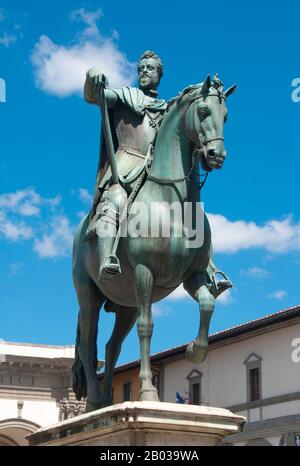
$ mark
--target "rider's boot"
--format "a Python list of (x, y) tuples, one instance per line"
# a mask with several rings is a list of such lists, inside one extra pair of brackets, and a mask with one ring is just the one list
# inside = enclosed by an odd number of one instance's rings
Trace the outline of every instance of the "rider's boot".
[(104, 279), (102, 278), (108, 279), (121, 273), (121, 269), (120, 265), (119, 260), (116, 255), (112, 253), (117, 232), (116, 225), (109, 224), (105, 226), (108, 227), (108, 231), (109, 235), (104, 237), (98, 236), (98, 243), (99, 265), (99, 278)]
[[(206, 270), (208, 276), (208, 280), (209, 290), (214, 297), (216, 298), (222, 293), (233, 286), (231, 282), (225, 274), (225, 273), (218, 269), (217, 268), (212, 260), (213, 259), (210, 259), (209, 264)], [(220, 274), (223, 278), (222, 280), (216, 281), (215, 275), (216, 276), (217, 275)]]

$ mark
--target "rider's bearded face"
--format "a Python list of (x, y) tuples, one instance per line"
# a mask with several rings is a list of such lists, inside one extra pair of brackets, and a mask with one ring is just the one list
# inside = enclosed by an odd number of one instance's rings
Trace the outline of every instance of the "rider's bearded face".
[(156, 90), (159, 84), (160, 78), (159, 73), (157, 67), (157, 63), (155, 59), (151, 58), (146, 58), (141, 60), (138, 66), (138, 73), (139, 85), (140, 89), (145, 90)]

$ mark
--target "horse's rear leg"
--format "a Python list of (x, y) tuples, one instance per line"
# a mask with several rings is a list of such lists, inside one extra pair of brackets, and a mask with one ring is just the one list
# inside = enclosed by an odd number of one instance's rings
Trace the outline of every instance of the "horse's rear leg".
[(153, 330), (153, 326), (151, 310), (151, 298), (153, 287), (153, 276), (150, 270), (146, 267), (144, 265), (138, 264), (135, 270), (136, 297), (138, 306), (138, 332), (140, 343), (141, 364), (140, 373), (140, 381), (141, 385), (140, 390), (140, 401), (159, 401), (157, 389), (152, 385), (152, 374), (150, 364), (150, 343)]
[(105, 363), (105, 371), (103, 385), (103, 393), (101, 401), (103, 406), (108, 406), (112, 404), (112, 383), (113, 371), (121, 350), (122, 344), (125, 338), (133, 327), (137, 317), (137, 308), (133, 308), (115, 305), (114, 310), (116, 317), (114, 328), (111, 337), (106, 346)]
[(207, 285), (206, 272), (202, 272), (188, 279), (184, 283), (184, 287), (193, 298), (199, 303), (200, 313), (200, 323), (198, 335), (194, 341), (187, 346), (186, 355), (189, 361), (199, 363), (203, 361), (206, 357), (208, 346), (208, 335), (210, 322), (215, 306), (215, 298), (210, 292)]
[(87, 381), (87, 399), (86, 412), (101, 408), (99, 385), (96, 372), (97, 366), (97, 339), (98, 327), (99, 311), (105, 299), (99, 290), (89, 277), (83, 278), (82, 275), (79, 280), (73, 277), (80, 309), (79, 312), (78, 324), (80, 329), (80, 335), (78, 347), (78, 354), (83, 365)]

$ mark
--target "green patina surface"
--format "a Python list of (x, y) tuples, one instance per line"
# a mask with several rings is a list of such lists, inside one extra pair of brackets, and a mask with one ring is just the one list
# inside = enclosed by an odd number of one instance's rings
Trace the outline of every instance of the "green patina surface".
[[(147, 51), (142, 56), (138, 65), (139, 88), (125, 87), (118, 89), (109, 89), (105, 75), (95, 68), (88, 71), (84, 91), (86, 101), (100, 106), (102, 114), (102, 137), (94, 200), (90, 213), (79, 225), (74, 242), (73, 265), (73, 277), (80, 309), (78, 321), (75, 362), (73, 368), (73, 386), (77, 399), (87, 396), (87, 411), (112, 404), (111, 389), (113, 371), (125, 337), (136, 321), (140, 343), (141, 362), (140, 379), (140, 400), (158, 401), (158, 393), (152, 382), (150, 363), (150, 342), (153, 330), (151, 304), (167, 296), (182, 283), (191, 296), (198, 304), (200, 312), (200, 324), (197, 336), (187, 349), (188, 360), (202, 362), (207, 352), (209, 324), (218, 295), (232, 285), (225, 275), (218, 283), (215, 279), (216, 269), (211, 256), (211, 236), (208, 218), (201, 210), (198, 174), (201, 166), (205, 173), (221, 168), (226, 156), (223, 133), (223, 128), (227, 113), (225, 98), (234, 91), (235, 85), (225, 92), (218, 76), (188, 87), (168, 103), (158, 98), (157, 89), (163, 73), (162, 62), (155, 53)], [(122, 236), (120, 226), (125, 219), (132, 225), (136, 220), (135, 206), (142, 205), (145, 209), (139, 218), (149, 232), (157, 218), (162, 231), (169, 206), (174, 205), (184, 208), (186, 202), (191, 206), (192, 225), (196, 225), (197, 215), (201, 213), (202, 242), (196, 247), (190, 247), (184, 222), (170, 219), (170, 235)], [(114, 330), (106, 348), (104, 384), (103, 393), (100, 394), (96, 375), (98, 316), (102, 306), (116, 315)], [(104, 228), (107, 235), (100, 235)], [(153, 211), (153, 205), (159, 206)]]

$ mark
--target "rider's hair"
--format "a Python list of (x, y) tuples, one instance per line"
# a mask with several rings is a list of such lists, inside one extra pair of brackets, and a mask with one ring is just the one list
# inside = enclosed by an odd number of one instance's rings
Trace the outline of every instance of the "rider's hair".
[(146, 50), (141, 56), (138, 63), (138, 67), (139, 69), (139, 65), (142, 59), (152, 58), (156, 60), (158, 73), (160, 78), (163, 76), (163, 64), (160, 58), (154, 51)]

